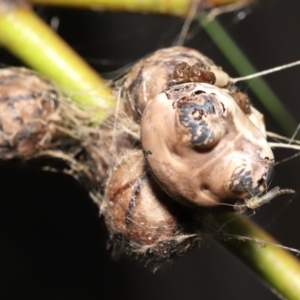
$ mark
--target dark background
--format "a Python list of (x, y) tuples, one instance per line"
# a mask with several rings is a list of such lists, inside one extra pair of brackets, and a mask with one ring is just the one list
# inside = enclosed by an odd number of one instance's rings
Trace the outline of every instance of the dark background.
[[(4, 299), (152, 299), (207, 299), (211, 300), (224, 299), (260, 299), (269, 300), (277, 298), (232, 256), (212, 240), (202, 242), (201, 246), (155, 274), (137, 263), (124, 258), (114, 262), (106, 248), (107, 234), (97, 208), (88, 196), (86, 191), (71, 178), (61, 175), (3, 165), (0, 169), (0, 291)], [(166, 16), (119, 13), (107, 13), (92, 11), (37, 7), (37, 11), (48, 23), (54, 17), (59, 19), (58, 33), (100, 73), (115, 70), (159, 48), (172, 45), (182, 25), (181, 19)], [(269, 0), (260, 5), (222, 16), (218, 18), (258, 70), (262, 70), (300, 59), (300, 2), (296, 0)], [(287, 196), (275, 200), (259, 210), (253, 218), (284, 245), (300, 249), (299, 228), (300, 197), (296, 195), (292, 200)], [(267, 76), (267, 81), (292, 114), (296, 121), (300, 121), (300, 94), (299, 89), (300, 67)], [(210, 57), (233, 77), (238, 76), (202, 30), (195, 23), (191, 28), (195, 37), (186, 44), (203, 52)], [(298, 179), (300, 172), (299, 158), (278, 166), (272, 185), (299, 189)], [(254, 105), (266, 114), (266, 123), (269, 130), (279, 133), (284, 133), (253, 96)], [(21, 64), (6, 52), (0, 50), (0, 63), (15, 65)], [(292, 151), (275, 150), (277, 161), (290, 155)], [(248, 91), (247, 84), (241, 83), (242, 90)]]

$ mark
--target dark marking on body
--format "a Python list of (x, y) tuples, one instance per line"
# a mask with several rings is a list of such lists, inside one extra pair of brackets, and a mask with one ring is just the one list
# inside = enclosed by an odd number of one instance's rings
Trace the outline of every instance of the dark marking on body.
[(23, 126), (24, 122), (22, 118), (16, 109), (14, 105), (15, 104), (11, 102), (10, 101), (7, 105), (10, 110), (10, 112), (14, 119), (18, 121), (20, 124), (21, 126), (22, 124)]
[(197, 60), (197, 61), (201, 62), (198, 57), (197, 57), (194, 55), (182, 52), (179, 54), (179, 57), (183, 57)]
[(111, 198), (110, 196), (110, 201), (116, 202), (115, 201), (115, 199), (118, 194), (122, 193), (129, 188), (135, 187), (134, 195), (131, 198), (127, 207), (125, 215), (125, 226), (127, 230), (128, 230), (131, 224), (137, 202), (141, 192), (141, 186), (143, 181), (149, 176), (149, 172), (147, 171), (140, 176), (136, 179), (131, 181), (124, 185), (115, 192)]
[(271, 181), (274, 175), (274, 161), (272, 164), (272, 161), (270, 165), (269, 163), (269, 166), (268, 170), (266, 174), (263, 174), (263, 178), (265, 178), (265, 182), (261, 183), (259, 182), (258, 184), (262, 185), (264, 184), (265, 186), (266, 182), (267, 182), (267, 183)]
[(31, 132), (30, 128), (24, 128), (22, 131), (15, 136), (15, 139), (19, 141), (29, 139), (32, 134), (32, 130)]
[(137, 185), (134, 194), (131, 198), (129, 202), (128, 206), (126, 210), (125, 217), (125, 228), (128, 230), (130, 226), (132, 221), (132, 217), (134, 214), (135, 208), (139, 197), (141, 192), (141, 182), (139, 181), (138, 180)]
[(225, 113), (226, 109), (224, 103), (222, 102), (220, 102), (222, 106), (223, 110), (223, 113)]
[(250, 170), (246, 170), (245, 168), (242, 168), (232, 174), (229, 186), (230, 189), (234, 191), (245, 191), (245, 189), (252, 193), (253, 193), (255, 189), (253, 186), (253, 182), (251, 172)]
[(199, 94), (205, 93), (205, 91), (199, 90), (195, 91), (193, 94), (192, 92), (192, 96), (201, 95)]
[[(183, 83), (184, 84), (178, 84), (164, 91), (165, 94), (168, 99), (168, 100), (176, 102), (183, 99), (182, 94), (187, 94), (187, 97), (191, 91), (192, 92), (196, 88), (196, 84), (195, 83), (191, 83), (187, 84)], [(174, 108), (174, 103), (173, 106)]]
[(145, 150), (144, 152), (143, 150), (144, 156), (145, 157), (146, 157), (153, 154), (152, 153), (150, 150)]
[(190, 142), (194, 145), (208, 144), (212, 142), (215, 138), (215, 134), (211, 128), (207, 121), (203, 120), (203, 116), (209, 115), (216, 114), (215, 104), (215, 98), (209, 95), (205, 94), (200, 95), (202, 103), (198, 103), (194, 101), (184, 101), (180, 100), (178, 104), (179, 112), (179, 120), (182, 125), (186, 127), (190, 131), (191, 135)]
[(133, 180), (123, 185), (122, 187), (117, 189), (115, 193), (110, 197), (110, 201), (114, 202), (116, 197), (121, 193), (122, 193), (127, 189), (131, 187), (136, 185), (138, 181), (139, 180), (143, 180), (148, 176), (149, 176), (148, 172), (144, 172), (141, 176), (136, 179)]
[(1, 102), (9, 102), (11, 103), (16, 101), (33, 100), (31, 99), (38, 97), (36, 96), (41, 95), (39, 92), (39, 94), (32, 92), (34, 93), (29, 93), (22, 95), (11, 97), (9, 96), (1, 98), (0, 99)]
[(134, 106), (136, 110), (139, 110), (139, 100), (140, 90), (139, 90), (141, 83), (143, 79), (143, 71), (144, 67), (141, 67), (135, 79), (131, 85), (130, 85), (128, 89), (131, 93), (133, 90), (133, 96)]

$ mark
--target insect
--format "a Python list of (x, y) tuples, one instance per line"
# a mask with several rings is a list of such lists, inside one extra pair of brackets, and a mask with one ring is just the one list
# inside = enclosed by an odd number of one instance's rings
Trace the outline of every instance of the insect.
[(258, 196), (260, 195), (256, 195), (248, 199), (245, 199), (243, 204), (242, 205), (239, 201), (238, 203), (234, 205), (234, 210), (239, 214), (243, 213), (248, 209), (254, 211), (263, 205), (268, 203), (273, 199), (278, 196), (284, 194), (291, 194), (295, 193), (295, 191), (291, 189), (282, 189), (278, 186), (272, 189), (264, 195), (260, 197)]

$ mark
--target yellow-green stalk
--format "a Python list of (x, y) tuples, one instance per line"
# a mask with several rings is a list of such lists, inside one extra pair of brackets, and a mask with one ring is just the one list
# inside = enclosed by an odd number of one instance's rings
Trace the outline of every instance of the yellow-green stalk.
[(98, 74), (70, 47), (46, 24), (32, 11), (25, 6), (1, 0), (0, 3), (0, 44), (19, 58), (25, 63), (31, 67), (55, 82), (64, 92), (71, 96), (72, 99), (87, 110), (95, 110), (99, 122), (104, 118), (106, 114), (115, 104), (114, 98), (110, 90)]
[(33, 4), (48, 5), (63, 6), (100, 9), (104, 10), (117, 11), (139, 12), (152, 13), (157, 13), (168, 14), (177, 16), (182, 17), (186, 17), (188, 14), (193, 2), (198, 2), (200, 7), (208, 8), (236, 3), (240, 2), (244, 2), (249, 3), (257, 1), (255, 0), (195, 0), (127, 0), (30, 0), (29, 2)]
[(223, 246), (242, 261), (261, 279), (267, 284), (271, 291), (282, 299), (299, 300), (300, 290), (300, 265), (298, 260), (290, 253), (280, 248), (275, 246), (278, 242), (256, 225), (248, 219), (239, 216), (235, 214), (221, 214), (215, 215), (215, 219), (219, 222), (225, 232), (236, 237), (224, 239), (224, 235), (219, 238)]

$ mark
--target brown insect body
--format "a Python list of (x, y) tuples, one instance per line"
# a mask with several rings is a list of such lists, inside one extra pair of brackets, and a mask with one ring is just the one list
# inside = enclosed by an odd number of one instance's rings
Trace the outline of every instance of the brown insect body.
[(145, 256), (155, 262), (167, 261), (174, 256), (178, 256), (183, 254), (197, 244), (201, 237), (199, 234), (195, 234), (194, 228), (198, 229), (202, 228), (202, 222), (206, 221), (205, 215), (192, 211), (174, 201), (165, 193), (159, 187), (148, 170), (143, 157), (143, 152), (136, 150), (129, 150), (111, 172), (106, 188), (106, 196), (101, 206), (101, 210), (103, 214), (110, 233), (110, 238), (113, 243), (113, 247), (121, 247), (123, 251), (134, 256)]
[[(263, 135), (249, 119), (237, 106), (233, 98), (219, 88), (205, 83), (184, 83), (173, 87), (158, 95), (149, 102), (144, 112), (141, 123), (141, 143), (144, 151), (151, 151), (152, 155), (145, 157), (148, 165), (156, 179), (169, 196), (186, 205), (195, 206), (202, 208), (220, 208), (219, 204), (224, 202), (228, 199), (244, 199), (249, 193), (256, 194), (264, 190), (271, 176), (273, 168), (273, 154)], [(218, 174), (218, 179), (211, 174)]]
[[(222, 206), (229, 198), (233, 201), (244, 200), (250, 193), (256, 194), (264, 190), (271, 176), (274, 163), (273, 154), (265, 138), (265, 129), (262, 115), (251, 106), (247, 97), (243, 97), (236, 87), (230, 84), (229, 76), (218, 67), (207, 57), (195, 50), (182, 47), (173, 47), (159, 50), (138, 62), (122, 81), (122, 95), (125, 99), (125, 110), (133, 122), (140, 124), (141, 144), (136, 143), (136, 150), (128, 151), (123, 158), (117, 157), (115, 165), (111, 168), (110, 175), (101, 207), (110, 234), (111, 244), (121, 247), (125, 252), (156, 261), (169, 259), (183, 253), (192, 247), (205, 233), (204, 222), (209, 223), (206, 219), (210, 212), (229, 211), (228, 207)], [(189, 219), (181, 218), (181, 212), (188, 211)], [(238, 101), (244, 104), (237, 105)]]
[[(265, 139), (263, 118), (257, 118), (252, 107), (247, 117), (229, 94), (238, 95), (236, 87), (228, 85), (228, 75), (202, 54), (194, 50), (182, 47), (174, 47), (160, 50), (138, 63), (125, 80), (123, 95), (127, 97), (124, 111), (121, 103), (118, 117), (111, 115), (100, 128), (90, 129), (90, 114), (85, 114), (59, 94), (55, 86), (28, 70), (11, 68), (1, 72), (2, 90), (0, 108), (2, 138), (0, 138), (1, 156), (5, 159), (21, 157), (26, 160), (40, 154), (65, 160), (71, 169), (69, 173), (83, 181), (89, 188), (94, 199), (99, 205), (109, 231), (111, 243), (127, 253), (133, 253), (147, 260), (164, 261), (184, 253), (193, 247), (204, 235), (211, 223), (209, 211), (216, 212), (228, 199), (237, 200), (245, 199), (249, 192), (254, 194), (262, 190), (267, 185), (273, 166), (273, 155)], [(255, 209), (287, 190), (276, 190), (262, 197), (249, 199), (235, 209)], [(173, 85), (174, 69), (178, 80), (188, 80), (189, 82)], [(103, 196), (102, 184), (106, 179), (107, 185)], [(187, 64), (176, 68), (176, 65), (183, 62)], [(56, 151), (45, 151), (55, 146)], [(223, 90), (218, 86), (227, 86)]]

